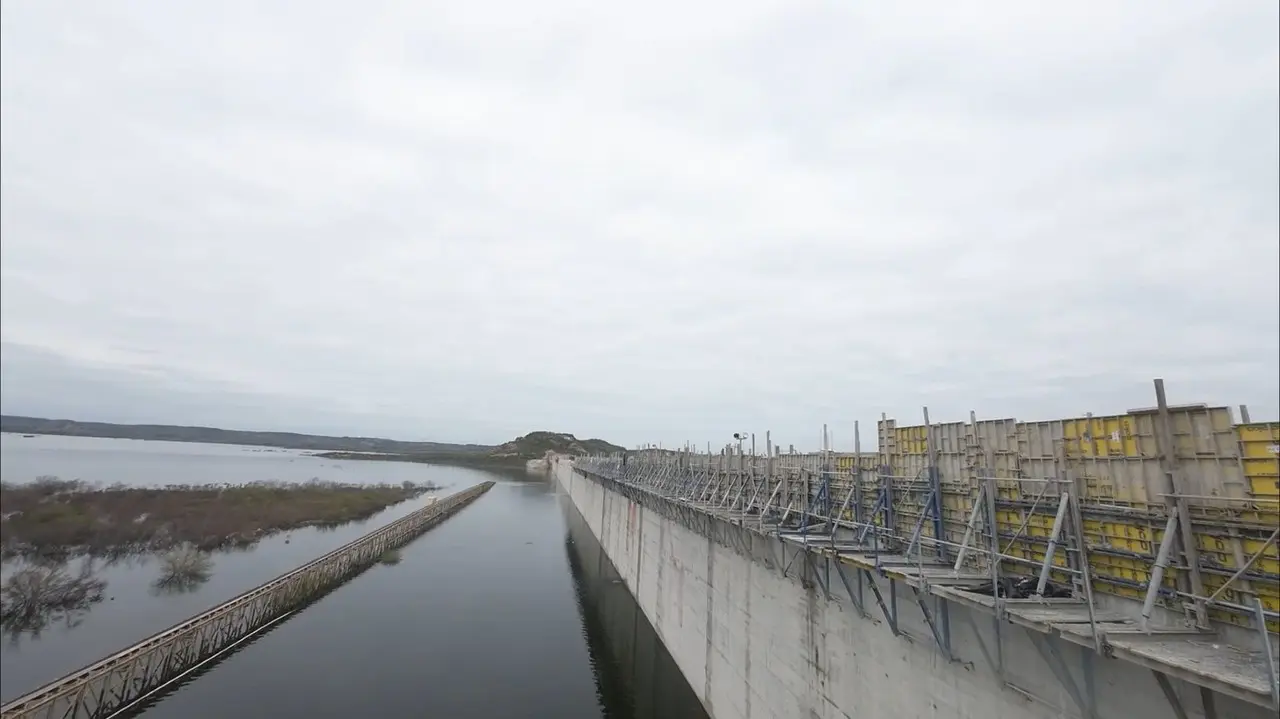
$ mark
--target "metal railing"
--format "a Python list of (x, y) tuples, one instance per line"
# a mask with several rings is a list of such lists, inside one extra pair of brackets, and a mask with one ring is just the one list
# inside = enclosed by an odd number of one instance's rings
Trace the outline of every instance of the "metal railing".
[(404, 545), (475, 500), (495, 484), (489, 480), (417, 510), (300, 567), (217, 606), (1, 706), (1, 719), (104, 719), (125, 711), (199, 666), (215, 658), (242, 641), (280, 621), (366, 569), (388, 551)]

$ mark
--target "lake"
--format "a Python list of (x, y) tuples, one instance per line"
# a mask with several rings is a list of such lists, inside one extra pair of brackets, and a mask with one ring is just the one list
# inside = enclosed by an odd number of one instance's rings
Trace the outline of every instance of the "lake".
[[(705, 713), (575, 509), (544, 479), (478, 470), (407, 463), (336, 461), (268, 448), (65, 437), (0, 435), (0, 476), (7, 482), (30, 481), (42, 474), (94, 482), (145, 485), (256, 481), (429, 482), (444, 486), (441, 497), (490, 478), (499, 483), (479, 500), (403, 549), (399, 565), (378, 565), (180, 684), (144, 709), (146, 719), (342, 717), (608, 717), (612, 719), (705, 719)], [(7, 635), (0, 651), (0, 698), (11, 699), (247, 590), (420, 507), (425, 499), (396, 505), (368, 520), (328, 530), (303, 529), (267, 538), (248, 551), (216, 553), (210, 580), (185, 593), (162, 593), (152, 587), (160, 571), (153, 556), (94, 566), (97, 576), (107, 582), (104, 600), (80, 615), (50, 625), (37, 634)]]

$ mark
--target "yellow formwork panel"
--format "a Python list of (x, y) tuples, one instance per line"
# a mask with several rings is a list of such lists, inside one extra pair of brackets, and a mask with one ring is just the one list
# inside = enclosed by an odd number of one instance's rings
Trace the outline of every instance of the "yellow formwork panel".
[(1067, 457), (1143, 457), (1140, 439), (1135, 430), (1134, 418), (1127, 415), (1087, 418), (1089, 417), (1062, 420), (1064, 452)]
[(1240, 445), (1241, 462), (1251, 496), (1260, 497), (1280, 497), (1280, 421), (1267, 423), (1254, 423), (1237, 427)]
[(1100, 520), (1086, 519), (1084, 533), (1091, 546), (1098, 546), (1137, 554), (1154, 556), (1153, 548), (1159, 544), (1161, 531), (1156, 533), (1144, 526), (1121, 520)]
[(1198, 531), (1196, 534), (1197, 544), (1203, 559), (1206, 552), (1213, 561), (1224, 568), (1235, 569), (1250, 558), (1258, 555), (1252, 566), (1254, 571), (1280, 575), (1280, 550), (1274, 542), (1267, 546), (1262, 538), (1225, 535), (1219, 532)]
[[(1267, 611), (1280, 613), (1280, 584), (1273, 581), (1257, 581), (1242, 583), (1238, 580), (1221, 589), (1229, 577), (1212, 574), (1202, 575), (1206, 593), (1210, 595), (1217, 593), (1219, 600), (1247, 607), (1252, 605), (1252, 597), (1257, 596)], [(1253, 620), (1251, 616), (1218, 610), (1211, 613), (1213, 618), (1243, 626), (1253, 626)], [(1268, 626), (1269, 631), (1278, 631), (1279, 622), (1269, 621)]]
[(856, 466), (860, 469), (874, 471), (878, 465), (878, 454), (865, 452), (856, 456), (851, 453), (841, 454), (834, 456), (834, 464), (837, 471), (845, 472), (852, 471)]
[(903, 454), (927, 454), (928, 448), (928, 436), (927, 427), (923, 425), (895, 427), (894, 431), (898, 453)]
[(1280, 478), (1275, 477), (1255, 476), (1249, 478), (1250, 492), (1253, 496), (1280, 496)]

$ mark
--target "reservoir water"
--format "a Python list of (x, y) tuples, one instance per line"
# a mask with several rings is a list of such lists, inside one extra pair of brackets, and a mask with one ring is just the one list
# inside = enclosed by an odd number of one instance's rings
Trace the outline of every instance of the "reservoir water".
[[(142, 710), (147, 719), (382, 717), (488, 717), (651, 719), (706, 719), (699, 703), (576, 511), (543, 478), (409, 463), (331, 461), (292, 451), (249, 447), (101, 439), (0, 435), (0, 477), (6, 482), (30, 481), (43, 474), (94, 482), (151, 485), (268, 480), (369, 482), (429, 481), (444, 486), (441, 496), (491, 478), (499, 483), (481, 499), (402, 550), (398, 565), (378, 565), (177, 686)], [(422, 505), (418, 500), (395, 506), (368, 520), (327, 531), (307, 529), (267, 538), (250, 550), (215, 554), (210, 580), (186, 593), (161, 592), (152, 587), (158, 571), (154, 557), (94, 564), (95, 574), (107, 582), (104, 601), (33, 633), (7, 633), (0, 651), (0, 697), (8, 700), (268, 580)]]

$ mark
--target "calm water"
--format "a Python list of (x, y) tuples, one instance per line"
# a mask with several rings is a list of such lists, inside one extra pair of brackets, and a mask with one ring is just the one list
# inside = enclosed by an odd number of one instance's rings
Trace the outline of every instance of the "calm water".
[[(545, 481), (465, 469), (401, 463), (330, 461), (281, 450), (214, 445), (1, 435), (0, 474), (5, 481), (28, 481), (40, 475), (145, 485), (259, 480), (305, 481), (313, 477), (350, 482), (432, 481), (454, 491), (489, 478), (500, 483), (474, 504), (404, 549), (400, 565), (375, 567), (176, 688), (144, 711), (151, 718), (402, 716), (700, 719), (706, 715), (574, 509)], [(38, 635), (8, 636), (1, 652), (0, 693), (6, 700), (242, 592), (420, 506), (409, 501), (365, 522), (328, 531), (304, 530), (269, 538), (250, 551), (217, 554), (211, 580), (188, 594), (159, 594), (150, 586), (159, 573), (154, 559), (97, 566), (109, 598), (73, 620), (48, 627)]]

